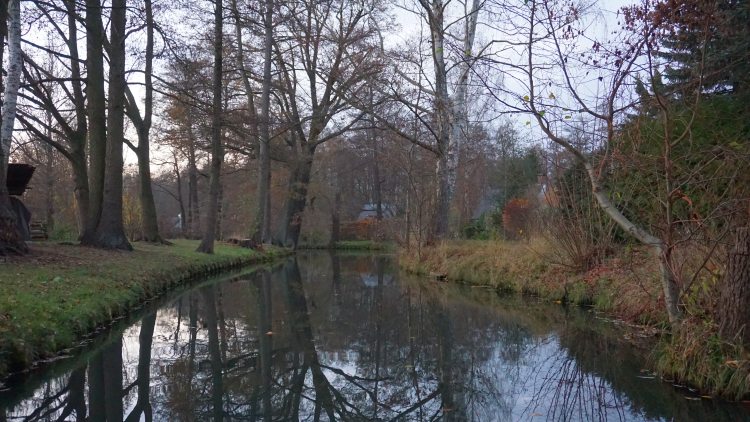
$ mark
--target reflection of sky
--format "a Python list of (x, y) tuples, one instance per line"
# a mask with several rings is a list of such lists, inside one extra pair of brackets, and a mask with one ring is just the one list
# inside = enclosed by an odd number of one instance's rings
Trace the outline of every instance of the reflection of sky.
[(383, 276), (381, 281), (379, 281), (377, 273), (360, 273), (359, 277), (362, 283), (367, 287), (377, 287), (380, 283), (380, 285), (385, 286), (390, 285), (394, 279), (392, 275), (388, 274)]
[[(302, 318), (311, 324), (316, 358), (326, 382), (340, 397), (341, 406), (365, 419), (389, 420), (424, 400), (423, 404), (403, 420), (428, 420), (444, 411), (464, 413), (467, 419), (481, 421), (593, 420), (612, 421), (669, 420), (669, 413), (647, 413), (610, 382), (575, 359), (561, 337), (559, 324), (574, 324), (564, 319), (554, 324), (549, 318), (541, 329), (527, 309), (492, 307), (448, 294), (425, 293), (420, 286), (403, 286), (392, 273), (384, 273), (382, 288), (376, 290), (377, 272), (348, 271), (337, 284), (342, 302), (332, 309), (333, 283), (307, 268), (304, 295), (309, 308)], [(179, 420), (188, 417), (200, 419), (211, 414), (212, 380), (206, 310), (201, 293), (192, 299), (169, 305), (158, 311), (154, 332), (150, 366), (150, 397), (155, 420)], [(237, 282), (217, 288), (217, 317), (225, 323), (218, 336), (223, 339), (223, 399), (228, 416), (249, 413), (252, 393), (260, 382), (257, 286), (247, 282)], [(295, 362), (311, 358), (295, 346), (299, 332), (293, 329), (280, 279), (272, 279), (273, 335), (273, 407), (279, 413), (290, 396)], [(55, 420), (64, 404), (67, 375), (50, 380), (5, 415), (7, 419)], [(132, 386), (137, 380), (140, 324), (135, 324), (122, 333), (123, 387)], [(310, 369), (303, 373), (299, 420), (315, 419), (315, 381)], [(198, 303), (194, 372), (187, 375), (190, 303)], [(626, 374), (640, 388), (653, 390), (654, 397), (681, 398), (654, 381), (637, 382), (637, 374)], [(442, 385), (450, 386), (456, 408), (446, 409), (440, 394), (430, 396)], [(123, 414), (127, 416), (137, 403), (137, 388), (130, 388), (123, 398)], [(677, 402), (670, 409), (684, 409), (696, 405)], [(547, 308), (557, 316), (560, 308)], [(319, 273), (333, 274), (324, 267)], [(61, 397), (49, 401), (59, 391)], [(37, 416), (50, 412), (45, 419)], [(590, 341), (584, 337), (574, 341)]]

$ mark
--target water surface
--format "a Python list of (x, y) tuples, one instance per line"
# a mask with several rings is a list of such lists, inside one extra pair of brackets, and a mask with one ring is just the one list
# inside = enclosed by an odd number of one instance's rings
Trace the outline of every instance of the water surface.
[(199, 285), (101, 337), (84, 351), (13, 384), (0, 393), (0, 421), (156, 420), (173, 421), (403, 420), (408, 421), (454, 420), (497, 421), (750, 421), (750, 413), (741, 406), (692, 397), (687, 390), (675, 388), (645, 373), (643, 357), (619, 341), (620, 328), (601, 321), (588, 312), (513, 298), (500, 298), (485, 289), (467, 289), (401, 276), (388, 256), (320, 254), (301, 254), (276, 267)]

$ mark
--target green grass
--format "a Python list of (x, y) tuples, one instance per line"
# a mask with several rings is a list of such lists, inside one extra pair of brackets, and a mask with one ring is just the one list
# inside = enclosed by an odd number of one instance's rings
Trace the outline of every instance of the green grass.
[(133, 252), (106, 251), (71, 245), (60, 245), (50, 242), (33, 243), (29, 256), (10, 259), (2, 265), (0, 276), (0, 376), (27, 367), (36, 360), (50, 356), (72, 346), (99, 326), (106, 324), (149, 299), (159, 295), (181, 282), (217, 271), (271, 259), (287, 253), (284, 249), (274, 248), (262, 252), (221, 244), (216, 245), (215, 254), (208, 255), (195, 252), (198, 241), (178, 240), (171, 246), (160, 246), (135, 242)]

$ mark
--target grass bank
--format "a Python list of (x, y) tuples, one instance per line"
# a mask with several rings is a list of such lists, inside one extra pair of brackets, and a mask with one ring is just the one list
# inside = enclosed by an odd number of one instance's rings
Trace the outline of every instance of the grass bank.
[(750, 358), (746, 349), (728, 344), (720, 339), (706, 309), (693, 304), (682, 329), (676, 333), (669, 333), (657, 264), (649, 254), (639, 249), (622, 249), (599, 265), (583, 273), (554, 262), (557, 255), (547, 242), (540, 240), (527, 242), (475, 241), (452, 241), (419, 250), (400, 251), (399, 259), (400, 266), (408, 272), (442, 278), (455, 282), (477, 286), (488, 286), (500, 292), (513, 292), (532, 295), (554, 302), (590, 306), (615, 318), (641, 326), (643, 334), (654, 334), (654, 340), (647, 343), (653, 350), (652, 366), (666, 379), (677, 380), (709, 394), (737, 400), (750, 398)]
[(214, 255), (195, 253), (198, 241), (176, 240), (173, 246), (159, 246), (135, 242), (133, 252), (108, 251), (72, 245), (61, 245), (50, 242), (32, 243), (29, 256), (5, 259), (0, 274), (0, 377), (27, 367), (35, 361), (52, 356), (71, 347), (101, 326), (137, 307), (145, 301), (158, 296), (177, 284), (217, 272), (268, 260), (287, 254), (285, 249), (271, 248), (261, 252), (217, 243)]

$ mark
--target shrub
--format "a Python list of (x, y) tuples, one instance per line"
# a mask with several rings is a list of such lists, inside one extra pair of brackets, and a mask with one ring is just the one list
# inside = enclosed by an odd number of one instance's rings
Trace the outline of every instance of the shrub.
[(532, 216), (533, 206), (529, 200), (522, 198), (516, 198), (511, 200), (505, 205), (502, 215), (502, 219), (504, 234), (507, 239), (516, 240), (528, 237), (528, 226)]

